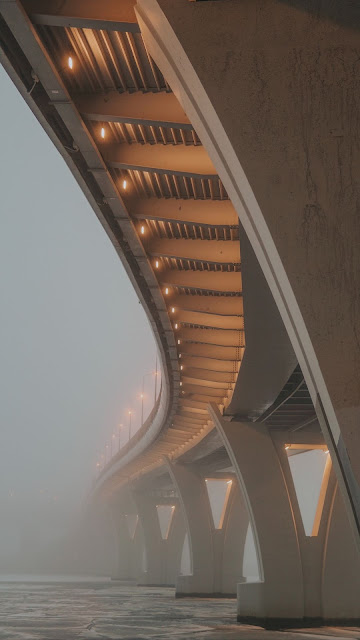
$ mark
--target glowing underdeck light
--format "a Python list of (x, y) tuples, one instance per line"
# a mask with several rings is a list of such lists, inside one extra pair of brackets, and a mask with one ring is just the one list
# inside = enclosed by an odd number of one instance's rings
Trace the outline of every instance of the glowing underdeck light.
[(68, 58), (68, 66), (72, 71), (73, 67), (73, 59), (70, 55)]
[(141, 226), (141, 234), (144, 235), (145, 233), (145, 227), (143, 226)]
[(105, 129), (103, 126), (101, 129), (101, 138), (104, 139), (105, 139)]
[(125, 191), (127, 188), (127, 181), (125, 178), (122, 183), (122, 187)]
[(169, 293), (169, 289), (167, 286), (165, 289), (165, 295), (168, 295)]
[(159, 262), (157, 259), (155, 263), (155, 268), (158, 269), (159, 267)]
[(175, 307), (172, 307), (171, 309), (171, 313), (175, 313)]

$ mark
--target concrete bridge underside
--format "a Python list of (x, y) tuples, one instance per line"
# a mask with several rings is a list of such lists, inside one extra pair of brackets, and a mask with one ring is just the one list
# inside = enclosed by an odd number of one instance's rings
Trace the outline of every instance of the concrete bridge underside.
[[(95, 498), (108, 503), (119, 539), (119, 558), (113, 576), (149, 584), (177, 584), (177, 595), (238, 594), (238, 619), (266, 624), (301, 624), (309, 620), (353, 621), (359, 618), (359, 451), (360, 350), (359, 345), (360, 238), (358, 170), (359, 162), (359, 23), (351, 3), (304, 3), (275, 0), (220, 0), (193, 2), (187, 0), (89, 1), (0, 0), (1, 62), (66, 161), (112, 241), (149, 318), (162, 360), (163, 382), (158, 402), (144, 426), (106, 467), (96, 483)], [(306, 536), (288, 457), (319, 448), (329, 450), (312, 535)], [(214, 525), (205, 481), (217, 478), (229, 483), (220, 526)], [(257, 551), (259, 580), (249, 583), (243, 577), (244, 546), (249, 522)], [(179, 575), (185, 532), (189, 539), (192, 575)], [(170, 526), (164, 536), (157, 514), (160, 506), (172, 508)], [(145, 547), (147, 562), (145, 574), (138, 559)]]

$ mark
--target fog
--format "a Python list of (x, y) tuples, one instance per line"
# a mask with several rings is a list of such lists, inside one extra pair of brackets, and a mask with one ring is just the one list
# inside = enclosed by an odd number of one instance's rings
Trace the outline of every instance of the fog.
[[(84, 510), (99, 456), (119, 423), (126, 422), (126, 410), (134, 410), (133, 427), (139, 424), (141, 414), (139, 397), (143, 374), (154, 369), (156, 352), (154, 340), (141, 305), (106, 234), (63, 160), (2, 68), (0, 67), (0, 113), (2, 125), (0, 136), (0, 293), (1, 297), (0, 368), (1, 401), (0, 406), (0, 572), (43, 570), (43, 561), (52, 545), (64, 539), (75, 527)], [(151, 377), (146, 377), (147, 395), (152, 397)]]
[[(0, 136), (0, 293), (1, 297), (0, 368), (1, 401), (0, 407), (0, 573), (110, 573), (116, 546), (114, 533), (106, 513), (89, 511), (89, 496), (97, 465), (119, 423), (127, 424), (127, 411), (132, 410), (134, 432), (141, 422), (140, 394), (144, 375), (154, 370), (156, 353), (155, 343), (142, 307), (106, 234), (63, 160), (1, 67), (0, 70), (0, 114), (2, 125)], [(317, 451), (293, 458), (291, 465), (306, 529), (311, 531), (325, 460), (325, 453)], [(253, 576), (256, 572), (253, 543), (249, 534), (245, 562), (245, 575)], [(151, 408), (153, 396), (153, 379), (147, 374), (145, 415)]]

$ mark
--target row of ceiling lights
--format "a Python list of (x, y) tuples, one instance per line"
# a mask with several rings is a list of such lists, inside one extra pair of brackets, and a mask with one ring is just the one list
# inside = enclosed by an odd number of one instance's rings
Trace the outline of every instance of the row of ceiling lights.
[[(68, 66), (71, 71), (74, 67), (74, 60), (72, 56), (68, 56)], [(106, 136), (106, 130), (103, 125), (100, 130), (100, 137), (104, 140)], [(126, 179), (123, 179), (122, 186), (123, 190), (126, 190), (128, 184)], [(140, 228), (140, 234), (145, 236), (145, 227), (143, 224)], [(168, 286), (164, 289), (165, 295), (169, 295), (170, 291)], [(155, 260), (155, 268), (158, 269), (160, 265), (159, 260)], [(171, 313), (174, 314), (175, 312), (175, 307), (171, 307)], [(179, 329), (178, 328), (178, 323), (174, 323), (175, 330)], [(180, 345), (182, 340), (178, 339), (176, 344)], [(180, 370), (183, 371), (183, 365), (180, 365)], [(129, 411), (129, 415), (131, 416), (132, 411)], [(180, 381), (180, 386), (182, 386), (182, 381)], [(98, 468), (100, 465), (100, 463), (97, 463)], [(181, 352), (178, 357), (181, 358)]]
[[(68, 56), (68, 66), (72, 71), (74, 66), (74, 61), (72, 56)], [(100, 130), (100, 137), (105, 140), (106, 134), (106, 130), (103, 125)], [(127, 186), (127, 181), (125, 178), (122, 183), (123, 190), (126, 190)], [(143, 224), (140, 229), (141, 236), (145, 234), (145, 227)], [(155, 260), (155, 268), (158, 269), (159, 267), (159, 260)], [(167, 286), (165, 289), (165, 295), (169, 295), (169, 289)], [(285, 445), (285, 450), (289, 450), (291, 447), (291, 445)], [(175, 313), (175, 309), (173, 306), (171, 309), (171, 313)], [(178, 339), (176, 344), (180, 345), (182, 340)], [(176, 322), (174, 326), (178, 330), (178, 325)], [(180, 370), (183, 370), (183, 365), (180, 365)], [(327, 454), (330, 452), (326, 449), (325, 453)], [(180, 381), (180, 386), (182, 386), (182, 381)], [(181, 354), (179, 354), (179, 358), (181, 358)]]

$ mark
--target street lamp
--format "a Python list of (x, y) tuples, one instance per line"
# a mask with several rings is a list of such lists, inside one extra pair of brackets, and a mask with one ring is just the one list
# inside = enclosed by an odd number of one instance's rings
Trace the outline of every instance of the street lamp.
[(113, 432), (111, 439), (111, 459), (113, 456), (113, 442), (115, 438), (116, 437), (114, 433)]
[(155, 369), (155, 373), (154, 398), (154, 405), (156, 404), (157, 394), (157, 387), (158, 369), (158, 363), (157, 354), (156, 357)]
[(144, 420), (144, 380), (145, 376), (143, 376), (143, 378), (142, 393), (140, 394), (141, 404), (141, 427), (143, 426)]
[(119, 433), (118, 438), (118, 452), (120, 451), (121, 443), (121, 432), (123, 425), (122, 423), (118, 425), (118, 429)]

